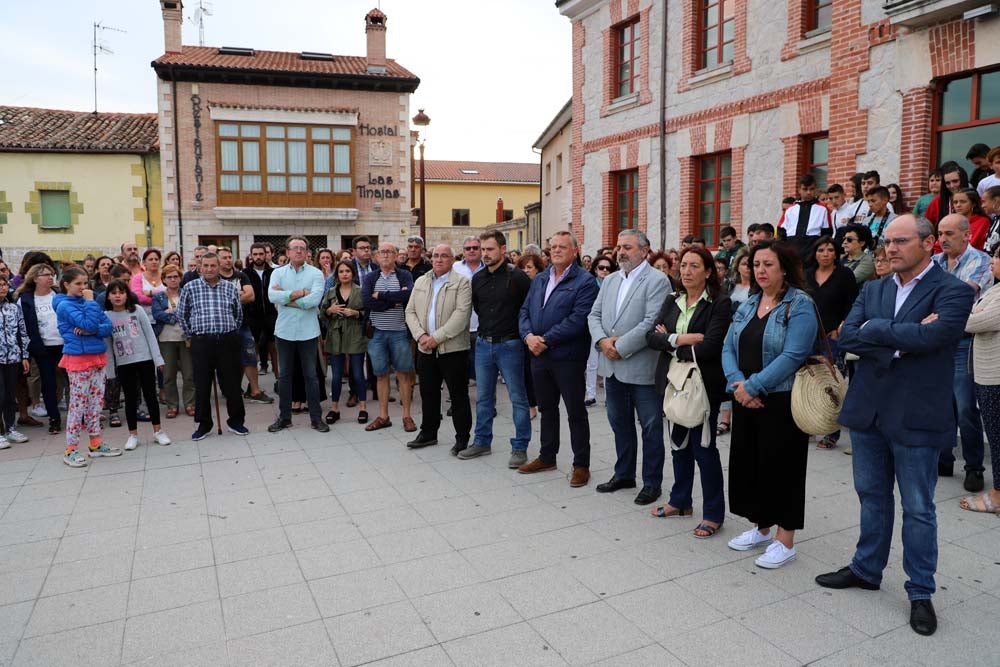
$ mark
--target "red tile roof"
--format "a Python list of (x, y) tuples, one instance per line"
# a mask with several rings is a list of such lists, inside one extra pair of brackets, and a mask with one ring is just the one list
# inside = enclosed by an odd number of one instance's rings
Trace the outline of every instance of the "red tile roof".
[(172, 65), (180, 67), (192, 67), (216, 70), (228, 70), (325, 75), (350, 75), (380, 78), (402, 78), (418, 80), (415, 75), (391, 59), (386, 59), (386, 73), (368, 73), (366, 58), (358, 56), (333, 56), (332, 60), (303, 59), (299, 53), (255, 50), (253, 55), (220, 55), (218, 47), (183, 46), (181, 52), (167, 53), (153, 61), (153, 66)]
[(13, 152), (27, 151), (48, 152), (139, 153), (143, 154), (159, 151), (157, 114), (107, 113), (96, 113), (22, 107), (0, 106), (0, 151)]
[(241, 103), (209, 100), (209, 107), (220, 108), (258, 110), (273, 110), (303, 112), (328, 112), (351, 113), (359, 113), (359, 108), (339, 107), (301, 107), (281, 105), (253, 105)]
[(535, 184), (540, 183), (539, 164), (533, 163), (489, 162), (425, 160), (425, 175), (429, 181), (496, 182)]

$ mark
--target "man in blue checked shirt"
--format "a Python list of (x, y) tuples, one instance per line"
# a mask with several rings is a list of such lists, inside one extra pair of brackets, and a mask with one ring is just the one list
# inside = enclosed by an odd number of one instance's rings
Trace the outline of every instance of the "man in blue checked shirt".
[(240, 353), (241, 347), (239, 330), (242, 324), (243, 311), (238, 290), (231, 282), (221, 280), (219, 259), (216, 253), (205, 253), (200, 260), (200, 277), (188, 283), (182, 288), (176, 311), (177, 318), (191, 349), (195, 378), (195, 421), (199, 424), (192, 436), (193, 441), (203, 440), (213, 429), (211, 398), (213, 377), (218, 374), (220, 388), (226, 400), (229, 430), (238, 435), (246, 435), (250, 432), (244, 427), (245, 413), (241, 388), (242, 372)]
[[(982, 418), (975, 397), (974, 379), (969, 370), (969, 357), (973, 335), (967, 333), (959, 343), (956, 353), (953, 386), (955, 407), (965, 465), (964, 489), (974, 493), (980, 492), (984, 487), (984, 447)], [(933, 261), (944, 270), (970, 285), (976, 292), (977, 301), (993, 285), (993, 277), (990, 268), (990, 256), (970, 245), (970, 221), (962, 215), (952, 214), (943, 218), (938, 224), (938, 239), (943, 251), (933, 257)], [(938, 468), (939, 476), (952, 476), (955, 460), (954, 445), (946, 445), (941, 451)]]
[(319, 396), (320, 392), (317, 370), (318, 339), (320, 335), (318, 308), (323, 296), (323, 273), (306, 263), (308, 244), (303, 236), (290, 236), (286, 243), (289, 263), (272, 272), (267, 298), (277, 307), (277, 319), (275, 325), (275, 341), (278, 353), (279, 389), (279, 415), (267, 431), (276, 432), (291, 426), (292, 363), (297, 355), (304, 380), (312, 428), (320, 432), (329, 432), (329, 427), (322, 419)]

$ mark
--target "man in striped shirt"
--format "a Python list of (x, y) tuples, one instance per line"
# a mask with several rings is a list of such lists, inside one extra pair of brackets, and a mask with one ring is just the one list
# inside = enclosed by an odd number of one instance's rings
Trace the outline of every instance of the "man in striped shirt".
[(388, 414), (389, 376), (392, 368), (396, 369), (401, 399), (404, 431), (411, 432), (418, 430), (410, 412), (413, 386), (414, 363), (410, 345), (410, 336), (405, 320), (405, 311), (413, 286), (412, 276), (408, 271), (396, 268), (396, 259), (398, 251), (393, 243), (384, 242), (379, 245), (377, 259), (379, 270), (370, 272), (362, 282), (362, 299), (365, 309), (369, 310), (374, 334), (368, 345), (368, 354), (377, 379), (379, 408), (379, 416), (366, 427), (367, 432), (393, 426)]

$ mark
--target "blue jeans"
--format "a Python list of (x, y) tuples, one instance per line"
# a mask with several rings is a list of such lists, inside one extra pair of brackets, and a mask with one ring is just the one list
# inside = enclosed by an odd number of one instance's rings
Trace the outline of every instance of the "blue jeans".
[(612, 376), (605, 379), (606, 405), (608, 419), (614, 433), (617, 455), (614, 479), (635, 480), (638, 442), (635, 424), (637, 415), (642, 432), (643, 448), (643, 468), (642, 473), (643, 485), (659, 489), (662, 485), (662, 475), (665, 458), (663, 434), (662, 395), (657, 393), (654, 385), (640, 385), (621, 382)]
[(688, 428), (674, 424), (671, 433), (671, 440), (676, 445), (686, 443), (682, 449), (671, 449), (674, 477), (674, 482), (670, 494), (669, 504), (674, 508), (683, 509), (694, 506), (692, 496), (696, 461), (700, 472), (703, 500), (702, 514), (705, 520), (722, 523), (725, 517), (725, 501), (723, 475), (720, 457), (716, 444), (715, 424), (717, 420), (719, 408), (712, 404), (708, 420), (700, 427)]
[(291, 420), (292, 386), (293, 369), (292, 362), (297, 352), (304, 381), (311, 423), (321, 422), (322, 416), (320, 402), (320, 381), (317, 375), (317, 363), (318, 347), (317, 338), (298, 341), (286, 340), (276, 336), (275, 341), (278, 350), (279, 366), (279, 418), (287, 422)]
[[(983, 425), (980, 410), (976, 400), (974, 379), (969, 369), (969, 358), (972, 338), (965, 338), (959, 343), (955, 357), (955, 368), (953, 384), (954, 400), (954, 408), (959, 429), (963, 456), (966, 471), (984, 471), (984, 452)], [(939, 464), (950, 466), (955, 463), (954, 446), (946, 446), (940, 453)]]
[(329, 355), (328, 361), (332, 371), (330, 397), (332, 402), (339, 402), (342, 391), (342, 382), (344, 371), (344, 360), (347, 356), (349, 369), (349, 386), (359, 393), (355, 395), (361, 400), (365, 399), (366, 384), (364, 375), (365, 367), (365, 353), (349, 354), (350, 355), (338, 354)]
[(939, 449), (929, 447), (910, 447), (889, 439), (877, 429), (851, 432), (855, 489), (861, 503), (859, 540), (850, 568), (859, 577), (873, 584), (880, 584), (889, 555), (893, 534), (894, 512), (894, 483), (898, 484), (903, 512), (902, 542), (903, 546), (903, 568), (909, 578), (904, 586), (910, 600), (929, 599), (935, 591), (934, 574), (936, 570), (938, 554), (936, 511), (934, 500)]
[(531, 428), (528, 403), (524, 380), (524, 345), (518, 338), (498, 343), (492, 343), (484, 339), (478, 339), (475, 350), (475, 368), (478, 396), (476, 406), (476, 421), (473, 444), (491, 448), (493, 437), (493, 413), (496, 403), (496, 380), (498, 372), (502, 375), (512, 404), (515, 435), (511, 440), (512, 450), (527, 450), (531, 437)]

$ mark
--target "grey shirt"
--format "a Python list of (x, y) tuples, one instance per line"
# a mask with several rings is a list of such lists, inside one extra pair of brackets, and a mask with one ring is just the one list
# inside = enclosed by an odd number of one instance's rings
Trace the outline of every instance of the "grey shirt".
[(133, 313), (126, 310), (118, 312), (111, 310), (106, 313), (112, 324), (112, 335), (106, 339), (109, 361), (106, 368), (107, 376), (113, 380), (116, 376), (116, 367), (151, 360), (156, 367), (164, 365), (157, 340), (148, 316), (142, 308), (137, 307)]

